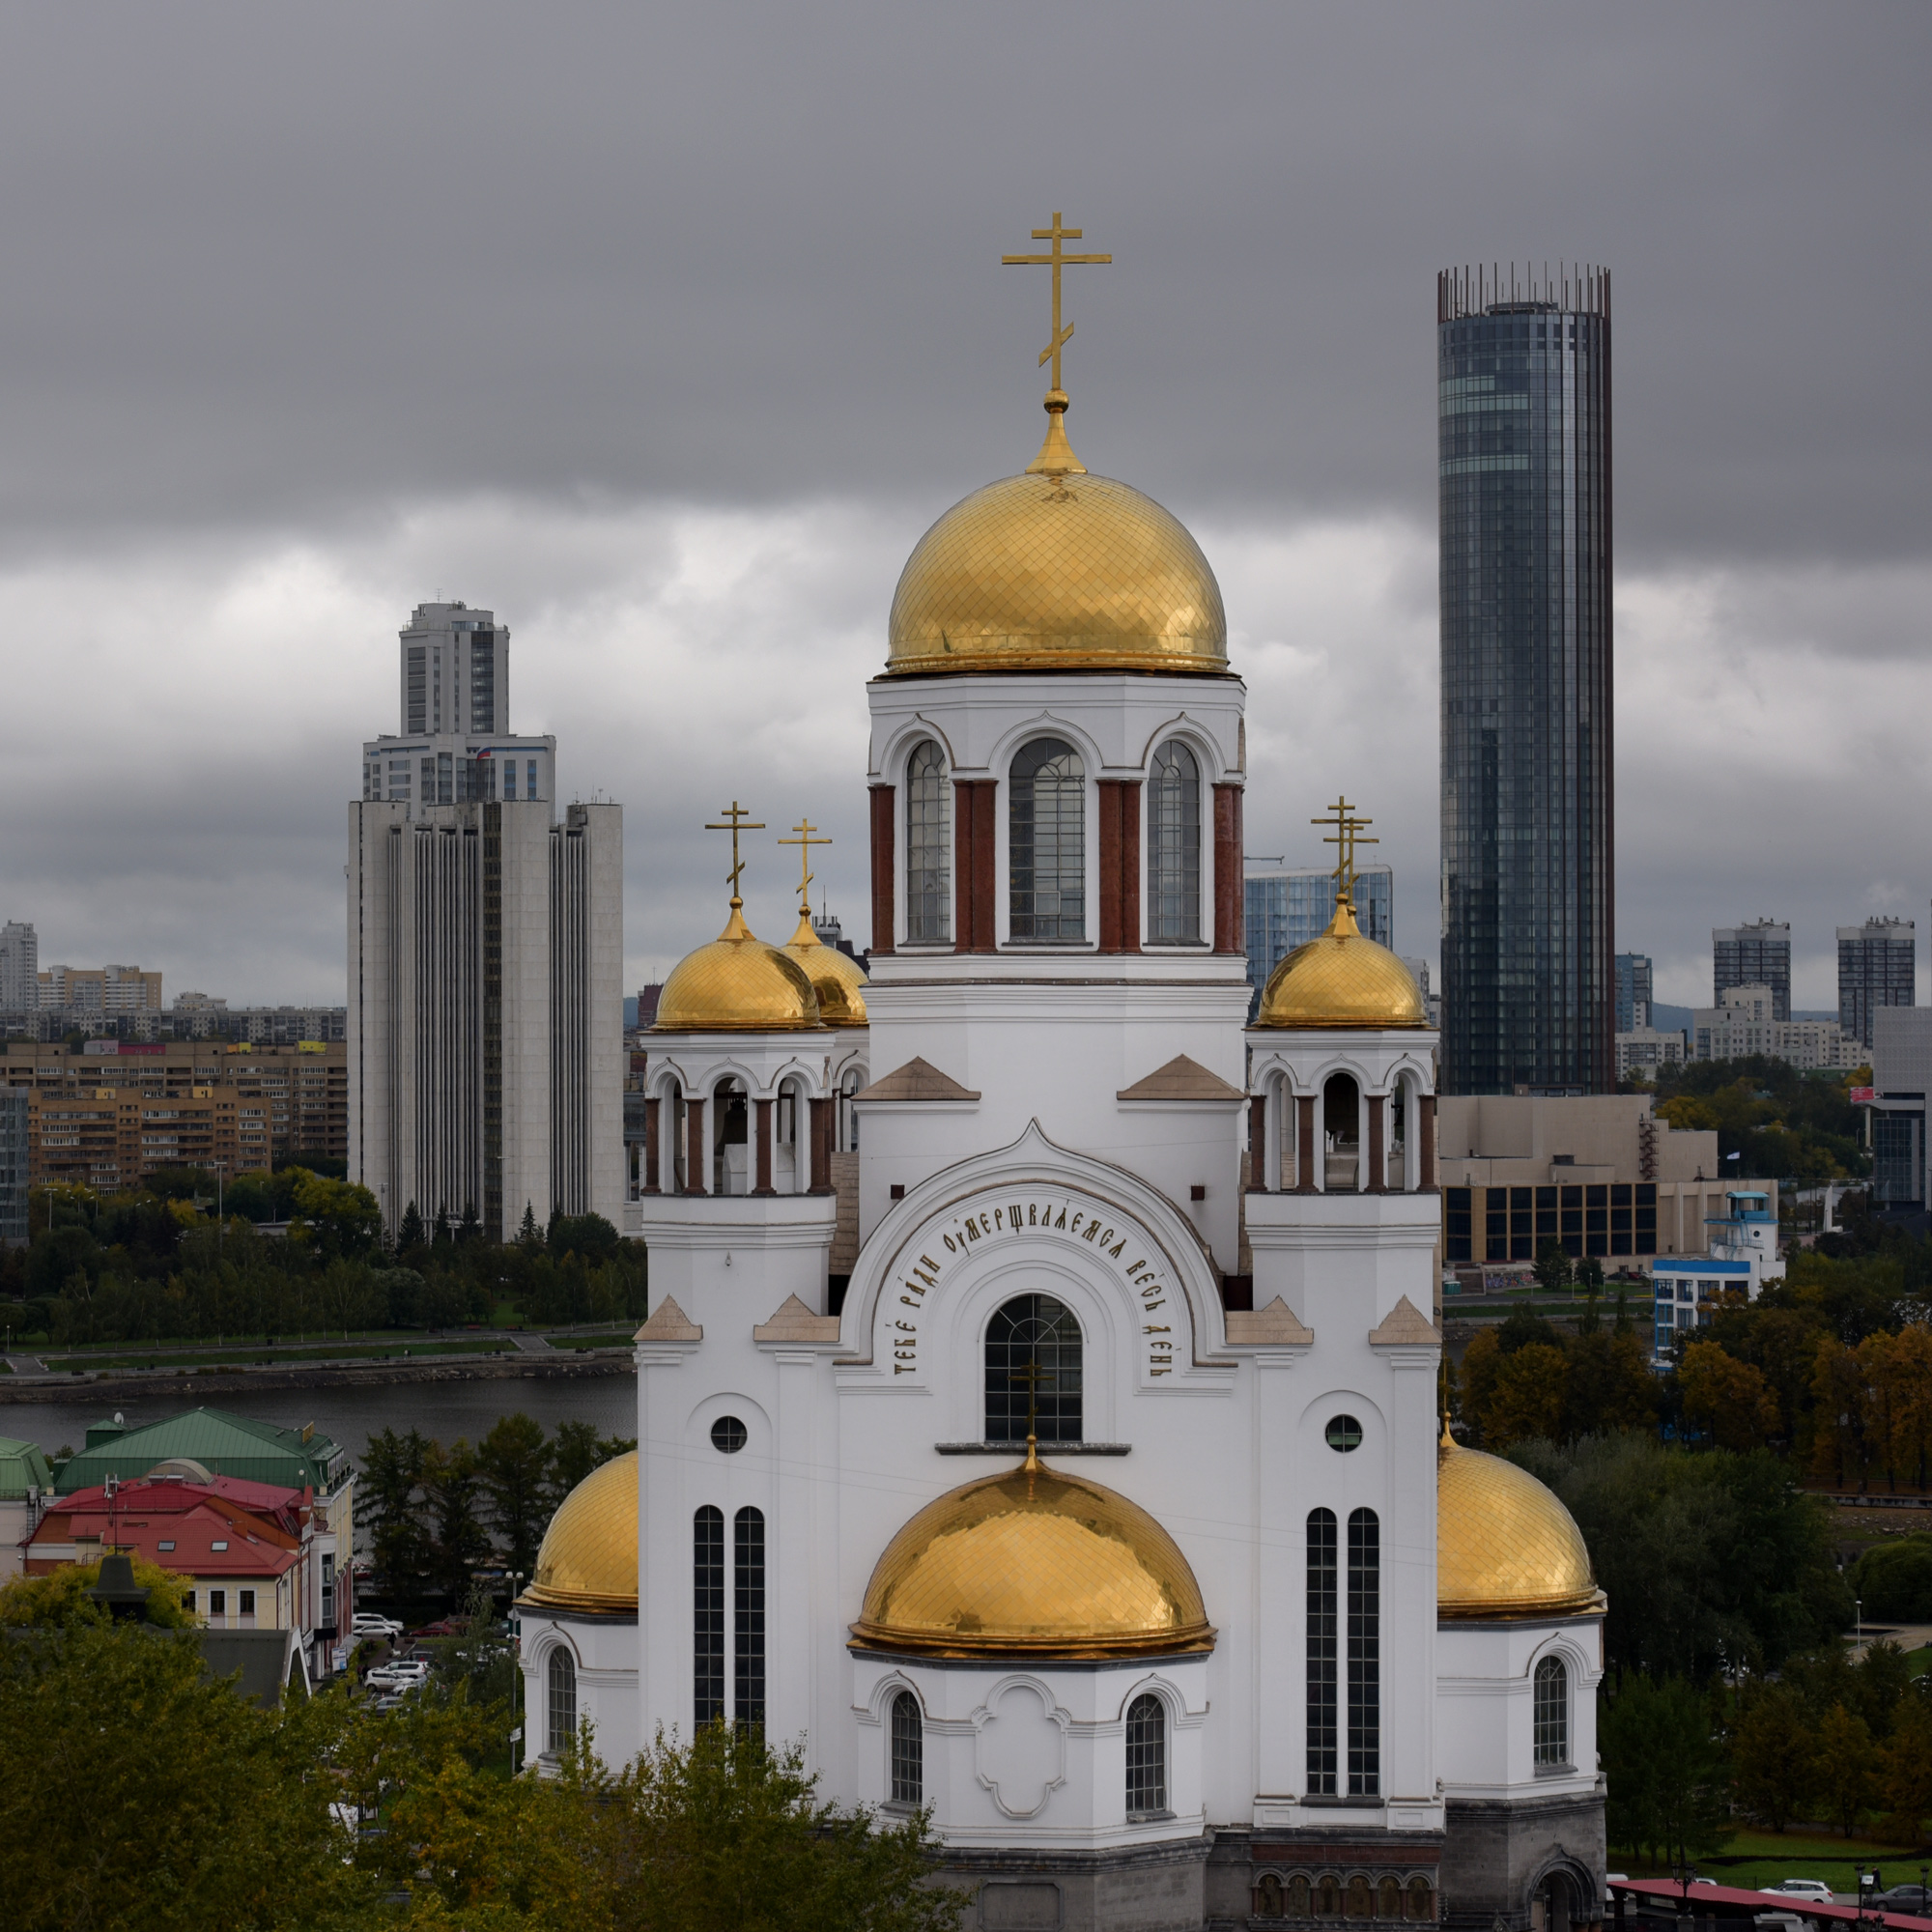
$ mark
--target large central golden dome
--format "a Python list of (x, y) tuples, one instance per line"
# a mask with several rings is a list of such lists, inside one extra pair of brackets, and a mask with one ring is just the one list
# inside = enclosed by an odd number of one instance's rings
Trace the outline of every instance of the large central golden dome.
[(1226, 673), (1226, 624), (1220, 589), (1208, 563), (1188, 530), (1161, 505), (1122, 482), (1083, 473), (1025, 473), (988, 485), (952, 507), (923, 536), (904, 568), (891, 610), (889, 672), (1114, 669)]
[(573, 1490), (558, 1508), (542, 1541), (531, 1582), (520, 1600), (535, 1608), (564, 1609), (583, 1614), (635, 1615), (638, 1605), (639, 1549), (639, 1456), (634, 1450), (602, 1464)]
[(1145, 1510), (1107, 1488), (1030, 1462), (1026, 1466), (966, 1484), (923, 1507), (895, 1537), (876, 1564), (853, 1635), (860, 1648), (939, 1657), (1040, 1656), (1066, 1658), (1163, 1655), (1211, 1649), (1214, 1638), (1191, 1567), (1163, 1527)]
[(1439, 1618), (1446, 1621), (1542, 1620), (1593, 1610), (1602, 1606), (1586, 1545), (1573, 1518), (1553, 1492), (1512, 1463), (1457, 1445), (1445, 1433), (1438, 1454), (1437, 1492), (1438, 1526), (1437, 1587)]

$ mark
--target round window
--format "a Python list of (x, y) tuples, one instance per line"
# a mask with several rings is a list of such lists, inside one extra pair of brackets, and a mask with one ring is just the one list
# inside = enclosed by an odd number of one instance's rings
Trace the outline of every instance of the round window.
[(1352, 1415), (1338, 1415), (1326, 1425), (1325, 1438), (1329, 1446), (1338, 1452), (1347, 1453), (1355, 1449), (1362, 1443), (1363, 1434), (1360, 1423)]
[(748, 1439), (748, 1432), (743, 1422), (735, 1416), (726, 1415), (719, 1418), (712, 1426), (710, 1435), (715, 1448), (723, 1454), (735, 1454), (744, 1447)]

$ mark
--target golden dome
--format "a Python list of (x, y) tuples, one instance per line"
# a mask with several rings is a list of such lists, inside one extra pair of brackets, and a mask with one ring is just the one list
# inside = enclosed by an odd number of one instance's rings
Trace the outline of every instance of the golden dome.
[(1361, 934), (1347, 897), (1338, 900), (1335, 915), (1321, 936), (1290, 952), (1275, 968), (1265, 986), (1255, 1025), (1269, 1028), (1385, 1029), (1423, 1028), (1430, 1024), (1416, 979), (1394, 953)]
[(1595, 1608), (1601, 1604), (1586, 1546), (1573, 1519), (1556, 1495), (1525, 1471), (1495, 1456), (1462, 1448), (1446, 1433), (1438, 1452), (1438, 1617), (1455, 1622), (1556, 1618)]
[(868, 1024), (863, 992), (867, 977), (857, 961), (835, 947), (827, 947), (817, 935), (807, 909), (801, 912), (799, 926), (783, 949), (803, 969), (810, 980), (824, 1024), (836, 1027), (857, 1027)]
[(1140, 1506), (1094, 1483), (1048, 1468), (1030, 1459), (1026, 1465), (958, 1487), (923, 1508), (895, 1536), (875, 1567), (853, 1635), (859, 1647), (942, 1657), (1037, 1656), (1070, 1658), (1157, 1655), (1211, 1650), (1214, 1639), (1191, 1568), (1165, 1529)]
[(653, 1032), (782, 1031), (820, 1027), (823, 1021), (810, 979), (787, 952), (756, 940), (743, 921), (740, 899), (733, 897), (728, 922), (718, 939), (695, 951), (678, 963), (663, 985)]
[(638, 1606), (639, 1547), (639, 1457), (634, 1450), (600, 1465), (568, 1494), (553, 1518), (540, 1547), (532, 1580), (519, 1601), (532, 1607), (634, 1615)]
[(1222, 673), (1227, 671), (1225, 614), (1217, 581), (1190, 532), (1162, 506), (1123, 483), (1083, 472), (1024, 473), (990, 484), (953, 506), (920, 539), (899, 580), (890, 617), (889, 671), (1127, 669)]

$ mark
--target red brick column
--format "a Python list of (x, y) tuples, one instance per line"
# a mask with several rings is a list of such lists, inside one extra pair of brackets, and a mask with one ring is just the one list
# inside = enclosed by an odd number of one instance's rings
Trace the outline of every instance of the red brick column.
[(1098, 784), (1099, 904), (1098, 951), (1102, 953), (1132, 953), (1140, 952), (1141, 895), (1141, 867), (1140, 784), (1139, 781), (1100, 781)]
[(1223, 783), (1213, 786), (1214, 879), (1214, 951), (1218, 955), (1244, 952), (1243, 867), (1242, 862), (1242, 786)]
[(870, 789), (870, 843), (872, 912), (872, 952), (892, 953), (895, 950), (895, 788), (877, 784)]
[(694, 1195), (709, 1193), (710, 1151), (704, 1134), (705, 1101), (693, 1097), (687, 1101), (687, 1170), (684, 1193)]
[(756, 1140), (754, 1195), (769, 1196), (776, 1194), (772, 1181), (773, 1149), (773, 1099), (758, 1098), (755, 1102), (755, 1132)]

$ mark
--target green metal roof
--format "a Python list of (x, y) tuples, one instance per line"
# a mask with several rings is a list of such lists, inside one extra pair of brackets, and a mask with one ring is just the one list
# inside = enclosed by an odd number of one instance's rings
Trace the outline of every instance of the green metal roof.
[(157, 1463), (173, 1458), (189, 1458), (218, 1474), (293, 1489), (330, 1490), (348, 1473), (349, 1460), (337, 1443), (310, 1427), (307, 1433), (203, 1406), (157, 1423), (118, 1431), (97, 1427), (89, 1431), (90, 1444), (62, 1467), (54, 1486), (62, 1496), (100, 1483), (110, 1474), (126, 1480), (143, 1476)]
[(14, 1438), (0, 1437), (0, 1499), (22, 1499), (31, 1486), (44, 1492), (52, 1488), (53, 1481), (46, 1457), (39, 1444)]

